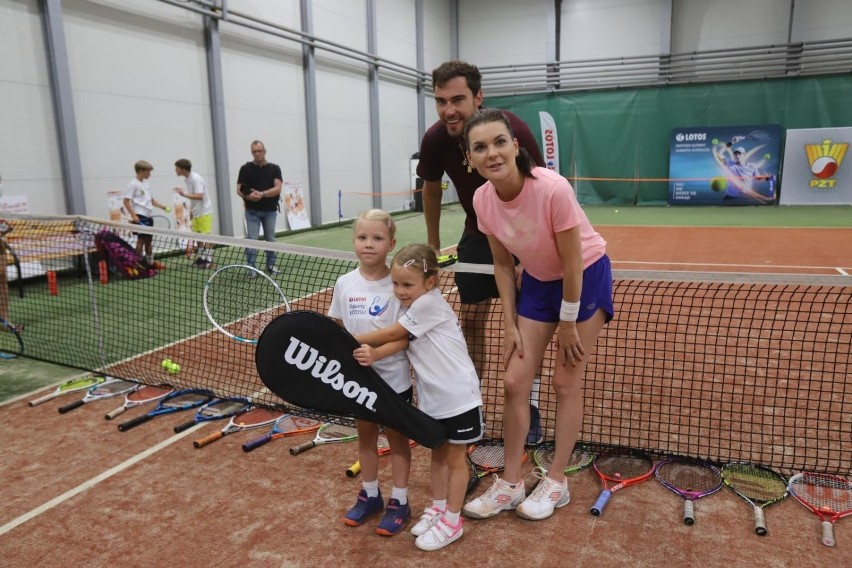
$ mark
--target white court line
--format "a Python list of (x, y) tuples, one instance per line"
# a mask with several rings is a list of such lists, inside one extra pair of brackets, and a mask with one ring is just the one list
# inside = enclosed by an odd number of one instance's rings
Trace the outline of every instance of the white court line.
[(834, 269), (839, 272), (841, 275), (845, 276), (849, 276), (849, 275), (843, 268), (837, 267)]
[(665, 261), (638, 261), (612, 260), (613, 264), (659, 265), (672, 266), (701, 266), (734, 267), (757, 268), (763, 269), (772, 268), (824, 270), (838, 270), (842, 271), (842, 269), (832, 266), (814, 266), (792, 265), (760, 264), (716, 263), (671, 262)]
[(78, 494), (91, 488), (116, 474), (121, 472), (162, 449), (185, 437), (205, 424), (199, 423), (187, 430), (173, 436), (117, 465), (40, 506), (24, 514), (0, 527), (0, 535), (7, 533), (18, 526), (59, 505)]

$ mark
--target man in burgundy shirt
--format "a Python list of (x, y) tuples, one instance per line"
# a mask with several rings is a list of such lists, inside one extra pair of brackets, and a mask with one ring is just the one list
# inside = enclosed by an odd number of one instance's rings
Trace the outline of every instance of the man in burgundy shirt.
[[(479, 231), (472, 202), (474, 193), (486, 181), (467, 162), (463, 148), (462, 134), (466, 122), (482, 104), (481, 75), (477, 67), (462, 61), (447, 61), (432, 71), (436, 109), (440, 119), (428, 129), (421, 142), (417, 175), (423, 179), (423, 204), (429, 245), (440, 251), (440, 222), (442, 195), (442, 177), (445, 172), (452, 181), (466, 215), (465, 226), (457, 247), (458, 262), (481, 264), (494, 264), (487, 237)], [(459, 317), (473, 362), (481, 379), (486, 354), (484, 346), (486, 316), (492, 298), (498, 298), (499, 294), (493, 276), (467, 273), (455, 273), (461, 302)], [(538, 144), (526, 123), (510, 112), (504, 111), (520, 146), (525, 148), (538, 166), (545, 166)], [(541, 438), (537, 408), (533, 405), (531, 416), (531, 429), (528, 442), (537, 443)], [(537, 399), (537, 383), (533, 389), (533, 397)]]

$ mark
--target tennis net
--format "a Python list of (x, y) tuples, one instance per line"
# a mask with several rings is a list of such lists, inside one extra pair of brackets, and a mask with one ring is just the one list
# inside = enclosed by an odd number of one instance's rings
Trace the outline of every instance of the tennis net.
[[(616, 317), (603, 330), (590, 362), (584, 387), (585, 412), (580, 441), (592, 447), (628, 447), (659, 454), (688, 456), (718, 462), (751, 461), (788, 473), (804, 469), (849, 475), (852, 471), (852, 384), (849, 379), (852, 332), (852, 280), (841, 277), (616, 271), (614, 286)], [(82, 217), (42, 218), (11, 219), (29, 226), (26, 260), (20, 260), (20, 274), (7, 254), (11, 293), (7, 294), (11, 321), (23, 325), (24, 356), (146, 383), (208, 388), (221, 397), (249, 396), (260, 405), (289, 407), (264, 390), (254, 366), (254, 346), (231, 340), (209, 323), (202, 306), (202, 291), (211, 271), (197, 268), (187, 256), (194, 234), (155, 228), (144, 229)], [(207, 235), (204, 240), (215, 245), (215, 267), (244, 264), (246, 249), (257, 249), (260, 264), (266, 251), (277, 253), (275, 277), (292, 308), (327, 313), (335, 280), (358, 265), (351, 253)], [(110, 273), (107, 284), (100, 283), (101, 257), (95, 249), (95, 235), (105, 230), (118, 234), (132, 244), (141, 229), (153, 236), (156, 258), (167, 266), (154, 276), (131, 281)], [(487, 438), (498, 441), (502, 437), (501, 308), (496, 300), (483, 320), (483, 341), (472, 349), (483, 354), (481, 375)], [(553, 441), (556, 403), (550, 388), (555, 352), (551, 344), (542, 367), (538, 400), (545, 443)], [(489, 271), (489, 267), (453, 265), (442, 274), (441, 287), (457, 314), (462, 309), (455, 287), (455, 274), (462, 271)], [(64, 255), (51, 250), (51, 238), (39, 239), (38, 227), (51, 236), (59, 225), (72, 228), (73, 247), (63, 235)], [(160, 364), (168, 358), (181, 366), (174, 375)], [(232, 293), (238, 298), (245, 291), (237, 282)], [(14, 229), (5, 240), (15, 250)], [(259, 315), (248, 312), (233, 316), (249, 318)]]

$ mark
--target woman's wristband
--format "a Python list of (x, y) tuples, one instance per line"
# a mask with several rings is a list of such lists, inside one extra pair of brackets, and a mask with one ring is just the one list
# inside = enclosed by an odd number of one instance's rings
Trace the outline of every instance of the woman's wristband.
[(562, 299), (559, 317), (560, 321), (576, 322), (579, 314), (580, 302), (568, 302)]

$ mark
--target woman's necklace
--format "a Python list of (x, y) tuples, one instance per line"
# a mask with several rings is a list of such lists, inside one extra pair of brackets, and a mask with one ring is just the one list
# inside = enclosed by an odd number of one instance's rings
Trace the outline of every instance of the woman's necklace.
[(465, 152), (462, 143), (461, 139), (458, 140), (458, 145), (463, 157), (462, 164), (464, 166), (467, 168), (467, 173), (472, 173), (472, 169), (471, 166), (466, 158)]

